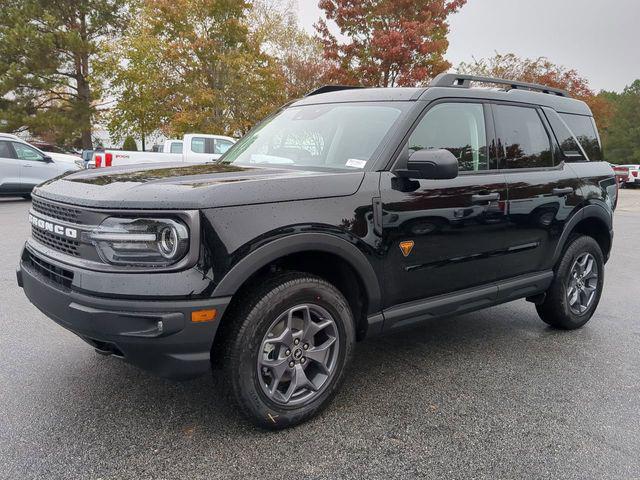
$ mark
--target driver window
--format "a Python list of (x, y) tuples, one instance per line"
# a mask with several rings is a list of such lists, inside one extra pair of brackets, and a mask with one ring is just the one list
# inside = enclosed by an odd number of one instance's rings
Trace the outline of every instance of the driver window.
[(44, 156), (40, 152), (29, 146), (21, 143), (13, 142), (13, 146), (16, 153), (17, 158), (21, 160), (32, 161), (45, 161)]
[(483, 104), (463, 103), (443, 103), (435, 106), (428, 111), (410, 137), (408, 147), (410, 152), (422, 149), (447, 149), (459, 160), (459, 171), (482, 171), (490, 168), (483, 108)]

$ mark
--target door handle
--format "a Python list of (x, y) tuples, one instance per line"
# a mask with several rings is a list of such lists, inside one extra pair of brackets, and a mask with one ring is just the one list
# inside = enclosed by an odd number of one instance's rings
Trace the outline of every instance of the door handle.
[(472, 195), (472, 203), (474, 204), (487, 203), (493, 201), (498, 201), (500, 198), (500, 194), (497, 192), (491, 192), (493, 193), (483, 194), (476, 194)]
[(570, 187), (565, 187), (567, 188), (554, 188), (553, 191), (553, 195), (557, 196), (561, 196), (568, 195), (574, 193), (574, 188)]
[(23, 168), (32, 168), (32, 165), (28, 164), (23, 164), (23, 166), (22, 164)]

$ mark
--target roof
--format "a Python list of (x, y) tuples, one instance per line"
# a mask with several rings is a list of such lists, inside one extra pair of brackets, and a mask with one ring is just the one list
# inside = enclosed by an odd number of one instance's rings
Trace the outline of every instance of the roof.
[[(449, 74), (441, 74), (427, 87), (415, 88), (403, 87), (381, 88), (365, 88), (349, 86), (324, 86), (312, 92), (305, 97), (291, 104), (293, 106), (333, 103), (361, 102), (400, 101), (431, 101), (441, 98), (471, 98), (498, 101), (509, 101), (544, 106), (554, 109), (559, 112), (586, 115), (592, 115), (589, 107), (582, 101), (569, 97), (566, 91), (541, 85), (494, 78), (477, 77), (465, 75)], [(473, 88), (470, 82), (494, 85), (503, 85), (508, 89), (482, 88)]]

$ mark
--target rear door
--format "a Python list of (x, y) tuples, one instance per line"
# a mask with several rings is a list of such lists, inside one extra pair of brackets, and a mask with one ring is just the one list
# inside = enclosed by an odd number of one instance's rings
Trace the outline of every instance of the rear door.
[(541, 108), (533, 106), (495, 103), (493, 109), (501, 171), (505, 174), (508, 190), (507, 214), (508, 218), (506, 235), (507, 249), (500, 271), (500, 279), (552, 269), (553, 256), (565, 223), (580, 200), (578, 194), (580, 185), (576, 174), (564, 160), (550, 125)]
[(23, 189), (29, 192), (37, 185), (60, 174), (58, 166), (53, 162), (46, 159), (45, 155), (38, 150), (26, 144), (18, 142), (13, 142), (12, 144), (20, 166), (20, 180)]
[(9, 194), (22, 193), (23, 191), (20, 179), (20, 166), (10, 141), (4, 140), (0, 140), (0, 194)]
[(458, 178), (446, 180), (410, 180), (397, 177), (391, 172), (381, 172), (382, 227), (385, 256), (384, 285), (386, 307), (487, 284), (494, 281), (501, 266), (500, 252), (504, 250), (505, 206), (507, 191), (504, 175), (496, 169), (496, 162), (492, 152), (493, 134), (490, 107), (479, 101), (444, 101), (430, 107), (411, 134), (405, 148), (410, 152), (415, 150), (445, 148), (458, 158), (460, 171)]

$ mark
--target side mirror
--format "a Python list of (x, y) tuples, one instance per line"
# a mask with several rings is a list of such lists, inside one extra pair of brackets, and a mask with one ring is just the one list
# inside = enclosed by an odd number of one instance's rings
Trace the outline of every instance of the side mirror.
[(459, 168), (458, 161), (454, 155), (449, 151), (444, 149), (422, 149), (413, 152), (409, 157), (407, 164), (407, 170), (397, 171), (400, 176), (415, 179), (452, 179), (457, 177)]
[(47, 155), (46, 154), (43, 158), (44, 162), (49, 163), (53, 163), (53, 161), (52, 157), (51, 157)]

